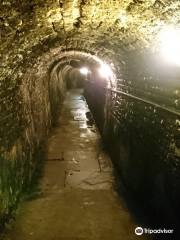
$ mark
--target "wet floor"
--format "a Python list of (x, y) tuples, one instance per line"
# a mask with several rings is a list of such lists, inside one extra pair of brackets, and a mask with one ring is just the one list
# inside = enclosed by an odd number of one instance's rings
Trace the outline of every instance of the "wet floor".
[(134, 232), (136, 225), (121, 198), (117, 194), (114, 187), (113, 171), (111, 162), (109, 158), (102, 148), (101, 140), (98, 132), (96, 128), (81, 90), (71, 90), (66, 97), (57, 127), (53, 129), (52, 133), (48, 140), (48, 155), (45, 164), (43, 176), (40, 183), (41, 194), (34, 199), (29, 200), (21, 204), (14, 226), (4, 238), (6, 240), (122, 240), (148, 239), (148, 238), (136, 236)]

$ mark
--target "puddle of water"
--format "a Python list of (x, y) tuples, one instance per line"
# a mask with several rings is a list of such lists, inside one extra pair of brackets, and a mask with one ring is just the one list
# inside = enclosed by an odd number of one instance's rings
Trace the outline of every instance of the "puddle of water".
[(82, 129), (87, 129), (88, 128), (87, 123), (86, 121), (80, 121), (79, 124), (79, 128)]
[(71, 111), (71, 112), (73, 116), (75, 121), (81, 121), (86, 120), (86, 117), (85, 110), (81, 110), (79, 109), (75, 111)]

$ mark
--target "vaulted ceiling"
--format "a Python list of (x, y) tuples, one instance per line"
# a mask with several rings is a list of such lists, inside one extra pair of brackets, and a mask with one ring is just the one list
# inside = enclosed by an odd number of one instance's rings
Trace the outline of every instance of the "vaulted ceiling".
[(11, 72), (18, 64), (23, 62), (28, 56), (33, 57), (40, 55), (54, 46), (58, 47), (89, 51), (106, 58), (113, 55), (118, 62), (123, 52), (133, 51), (149, 47), (162, 26), (169, 24), (177, 24), (180, 20), (180, 2), (176, 0), (108, 0), (104, 1), (96, 0), (37, 0), (30, 1), (15, 0), (2, 0), (0, 10), (0, 37), (1, 69), (5, 73), (0, 76), (5, 77), (9, 71)]

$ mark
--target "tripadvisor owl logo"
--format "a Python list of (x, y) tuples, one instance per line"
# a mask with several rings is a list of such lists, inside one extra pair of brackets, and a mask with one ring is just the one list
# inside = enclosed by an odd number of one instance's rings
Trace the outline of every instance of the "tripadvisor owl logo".
[(135, 234), (138, 235), (142, 235), (143, 233), (143, 228), (141, 227), (136, 227), (135, 230)]
[(140, 227), (136, 227), (135, 230), (135, 234), (141, 236), (139, 235), (146, 234), (172, 234), (174, 233), (174, 229), (164, 229), (166, 228), (160, 229), (162, 228), (156, 229), (144, 228)]

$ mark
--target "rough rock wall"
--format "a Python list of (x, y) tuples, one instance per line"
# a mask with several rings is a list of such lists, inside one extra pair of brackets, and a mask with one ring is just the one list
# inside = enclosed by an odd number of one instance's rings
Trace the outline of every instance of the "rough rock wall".
[(96, 120), (105, 143), (122, 181), (131, 197), (131, 201), (139, 204), (139, 209), (143, 210), (146, 215), (153, 217), (153, 227), (163, 223), (173, 227), (179, 223), (180, 216), (179, 211), (180, 193), (179, 195), (180, 179), (180, 162), (179, 127), (180, 117), (165, 110), (136, 98), (114, 92), (107, 92), (101, 88), (97, 88), (96, 84), (86, 84), (86, 98)]
[(44, 155), (44, 147), (51, 125), (56, 121), (57, 114), (53, 114), (60, 108), (65, 92), (65, 85), (59, 70), (59, 77), (56, 72), (49, 72), (49, 65), (46, 65), (46, 61), (50, 62), (52, 59), (48, 56), (44, 56), (43, 61), (40, 63), (38, 59), (34, 67), (28, 68), (19, 83), (17, 85), (18, 79), (16, 79), (16, 84), (13, 88), (13, 78), (9, 79), (11, 82), (7, 88), (8, 81), (6, 80), (2, 81), (2, 85), (5, 89), (1, 88), (1, 93), (5, 95), (1, 100), (1, 117), (0, 127), (1, 131), (0, 160), (1, 167), (0, 168), (0, 229), (12, 214), (16, 207), (22, 194), (28, 192), (32, 183), (36, 181), (37, 171)]

